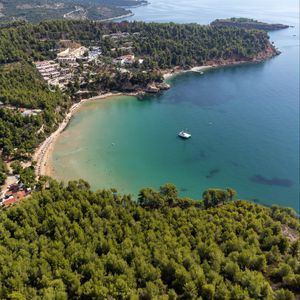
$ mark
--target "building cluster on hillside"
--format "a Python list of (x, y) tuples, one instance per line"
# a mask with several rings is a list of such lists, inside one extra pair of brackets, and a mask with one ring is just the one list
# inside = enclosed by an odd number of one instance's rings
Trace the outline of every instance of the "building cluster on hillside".
[[(17, 183), (10, 185), (6, 191), (1, 195), (0, 200), (0, 205), (3, 206), (8, 206), (20, 201), (21, 201), (26, 197), (31, 194), (31, 190), (30, 188), (26, 188), (23, 183), (18, 180)], [(18, 175), (15, 176), (18, 178)]]
[(42, 110), (40, 109), (32, 109), (18, 108), (17, 110), (20, 112), (23, 117), (27, 116), (31, 117), (29, 116), (36, 116), (41, 113), (42, 113)]
[(116, 64), (124, 65), (129, 64), (133, 64), (135, 61), (135, 56), (131, 54), (127, 55), (125, 55), (117, 58), (113, 60), (113, 63)]
[(108, 38), (110, 38), (114, 40), (123, 40), (117, 42), (117, 47), (111, 49), (112, 52), (120, 51), (122, 53), (126, 54), (113, 59), (113, 64), (118, 64), (123, 66), (126, 65), (130, 65), (137, 61), (141, 64), (143, 63), (143, 59), (140, 59), (136, 60), (135, 56), (133, 53), (133, 42), (131, 38), (128, 38), (134, 36), (141, 34), (137, 32), (131, 34), (127, 32), (116, 32), (118, 33), (114, 33), (107, 35), (103, 35), (102, 37), (103, 39)]
[(36, 66), (36, 67), (44, 79), (45, 80), (47, 81), (49, 85), (59, 86), (60, 88), (64, 88), (64, 86), (72, 80), (73, 76), (72, 76), (74, 69), (75, 68), (79, 65), (75, 62), (70, 64), (69, 63), (67, 67), (60, 67), (62, 66), (58, 63), (52, 60), (48, 61), (35, 62)]
[(18, 111), (24, 117), (29, 116), (29, 117), (33, 116), (37, 116), (38, 114), (42, 113), (42, 110), (40, 109), (31, 109), (16, 107), (8, 104), (4, 104), (4, 103), (0, 101), (0, 107), (4, 107), (6, 109), (15, 110), (13, 111)]
[(98, 57), (102, 54), (100, 47), (91, 47), (91, 49), (81, 46), (74, 49), (68, 48), (64, 50), (57, 54), (57, 58), (54, 60), (44, 61), (40, 61), (35, 63), (36, 67), (42, 76), (48, 83), (51, 86), (57, 86), (63, 90), (69, 82), (74, 82), (74, 78), (79, 66), (78, 61), (88, 63), (95, 61), (97, 61)]
[(61, 52), (57, 54), (57, 61), (60, 63), (69, 63), (76, 62), (77, 59), (82, 58), (83, 58), (85, 54), (89, 51), (86, 47), (81, 46), (78, 48), (72, 49), (68, 48)]
[(88, 61), (89, 62), (97, 60), (100, 55), (102, 55), (102, 51), (101, 51), (100, 47), (91, 47), (91, 48), (88, 52), (88, 57), (87, 55)]
[[(36, 67), (42, 76), (48, 83), (50, 88), (52, 86), (58, 87), (62, 90), (66, 89), (69, 83), (78, 84), (81, 86), (87, 83), (86, 80), (91, 80), (88, 75), (96, 75), (99, 70), (98, 67), (102, 65), (104, 60), (101, 61), (102, 51), (100, 47), (94, 46), (87, 48), (74, 41), (64, 40), (60, 43), (63, 44), (63, 51), (57, 53), (57, 58), (54, 60), (35, 62)], [(143, 64), (144, 59), (137, 59), (132, 51), (133, 47), (133, 42), (129, 39), (124, 39), (135, 34), (132, 34), (119, 32), (108, 35), (104, 35), (103, 38), (108, 37), (114, 39), (122, 39), (122, 42), (118, 42), (118, 47), (114, 50), (123, 55), (113, 59), (111, 63), (120, 69), (122, 73), (131, 72), (125, 67), (129, 67), (135, 63)]]

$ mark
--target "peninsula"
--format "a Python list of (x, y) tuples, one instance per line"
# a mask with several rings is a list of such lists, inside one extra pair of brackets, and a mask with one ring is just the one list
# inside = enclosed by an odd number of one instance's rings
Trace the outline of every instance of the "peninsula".
[(289, 26), (288, 25), (278, 24), (270, 24), (252, 19), (246, 18), (231, 18), (227, 19), (218, 19), (212, 22), (210, 26), (223, 27), (234, 27), (246, 29), (255, 29), (259, 30), (272, 31), (284, 29), (289, 28)]

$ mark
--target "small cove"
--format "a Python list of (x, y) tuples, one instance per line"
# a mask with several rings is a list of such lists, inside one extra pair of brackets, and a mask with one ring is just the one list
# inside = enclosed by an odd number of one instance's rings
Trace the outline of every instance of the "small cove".
[[(54, 176), (62, 180), (83, 178), (91, 183), (93, 189), (115, 187), (121, 192), (137, 194), (140, 188), (148, 186), (155, 188), (164, 183), (171, 182), (176, 184), (181, 195), (200, 199), (203, 191), (210, 187), (233, 187), (238, 191), (240, 197), (269, 205), (274, 203), (298, 209), (299, 193), (299, 72), (299, 42), (297, 37), (292, 36), (297, 33), (298, 24), (296, 20), (294, 28), (271, 33), (271, 38), (283, 53), (279, 56), (261, 64), (230, 67), (206, 71), (203, 76), (196, 73), (187, 73), (171, 79), (171, 89), (158, 95), (146, 97), (142, 100), (125, 96), (85, 103), (75, 115), (69, 126), (58, 139), (53, 155)], [(177, 132), (186, 128), (193, 134), (192, 139), (184, 141), (177, 138)], [(282, 19), (276, 21), (290, 24), (295, 21), (293, 17), (286, 18), (286, 23)], [(263, 12), (269, 16), (274, 14)]]

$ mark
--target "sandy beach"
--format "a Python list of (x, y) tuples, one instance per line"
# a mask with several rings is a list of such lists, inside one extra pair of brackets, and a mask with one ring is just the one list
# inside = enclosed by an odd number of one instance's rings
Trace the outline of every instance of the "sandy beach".
[(51, 134), (43, 143), (39, 145), (33, 156), (33, 161), (36, 161), (36, 166), (35, 168), (37, 177), (42, 175), (47, 176), (52, 176), (53, 170), (51, 160), (52, 153), (56, 141), (59, 136), (68, 125), (73, 115), (79, 108), (82, 104), (88, 101), (92, 101), (106, 98), (114, 96), (118, 96), (125, 95), (124, 93), (108, 93), (90, 98), (81, 100), (80, 102), (74, 104), (70, 109), (65, 118), (56, 131)]

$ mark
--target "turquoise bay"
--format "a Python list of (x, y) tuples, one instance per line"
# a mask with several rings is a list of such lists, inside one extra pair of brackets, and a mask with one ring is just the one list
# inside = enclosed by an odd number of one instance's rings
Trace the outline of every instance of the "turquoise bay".
[[(276, 21), (296, 26), (287, 30), (271, 33), (271, 39), (282, 50), (282, 55), (261, 64), (230, 67), (206, 71), (204, 75), (189, 73), (175, 77), (171, 81), (172, 88), (164, 93), (139, 100), (135, 97), (118, 97), (85, 103), (72, 120), (68, 128), (59, 138), (53, 153), (53, 164), (55, 177), (65, 180), (82, 178), (90, 182), (93, 189), (115, 187), (120, 191), (137, 195), (140, 188), (146, 186), (157, 188), (163, 183), (172, 182), (177, 185), (181, 195), (199, 199), (203, 191), (210, 187), (232, 187), (238, 190), (240, 197), (249, 199), (270, 205), (274, 203), (299, 209), (299, 60), (299, 42), (298, 31), (299, 26), (294, 5), (296, 1), (290, 1), (291, 10), (282, 11), (275, 5), (268, 10), (267, 5), (256, 18), (266, 21)], [(205, 5), (206, 9), (198, 11), (194, 8), (198, 1), (193, 2), (185, 20), (179, 12), (177, 5), (172, 5), (170, 0), (163, 2), (156, 0), (149, 7), (137, 8), (135, 19), (162, 21), (170, 21), (207, 23), (217, 17), (232, 16), (227, 8), (219, 5), (214, 15), (212, 8), (218, 1)], [(180, 140), (177, 136), (178, 131), (187, 128), (192, 134), (192, 138), (187, 141)], [(236, 12), (236, 16), (246, 16), (247, 7), (238, 8), (240, 12)], [(173, 19), (169, 16), (180, 16), (180, 20)], [(249, 15), (253, 11), (249, 7)]]

